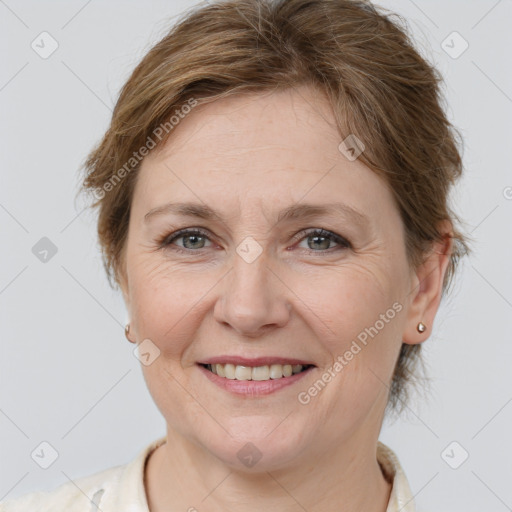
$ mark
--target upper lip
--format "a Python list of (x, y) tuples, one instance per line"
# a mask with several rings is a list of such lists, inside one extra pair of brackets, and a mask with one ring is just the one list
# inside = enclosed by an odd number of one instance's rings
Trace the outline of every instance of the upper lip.
[(255, 367), (275, 364), (304, 365), (302, 366), (310, 365), (315, 366), (311, 362), (299, 359), (290, 358), (286, 357), (272, 356), (252, 358), (230, 355), (222, 355), (205, 359), (198, 362), (198, 364), (232, 364), (242, 366), (251, 366)]

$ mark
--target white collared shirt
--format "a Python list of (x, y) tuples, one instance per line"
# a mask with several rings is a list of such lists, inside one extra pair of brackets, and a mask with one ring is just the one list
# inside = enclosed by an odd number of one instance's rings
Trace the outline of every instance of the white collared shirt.
[[(127, 464), (113, 467), (86, 477), (79, 478), (72, 482), (66, 482), (52, 491), (41, 491), (29, 493), (16, 499), (0, 503), (0, 512), (137, 512), (149, 512), (144, 485), (144, 470), (146, 461), (151, 452), (165, 442), (166, 438), (162, 437), (149, 445), (140, 452), (135, 459)], [(377, 459), (386, 477), (393, 482), (392, 491), (386, 512), (415, 512), (415, 506), (408, 482), (397, 457), (392, 450), (382, 443), (378, 441), (377, 452)]]

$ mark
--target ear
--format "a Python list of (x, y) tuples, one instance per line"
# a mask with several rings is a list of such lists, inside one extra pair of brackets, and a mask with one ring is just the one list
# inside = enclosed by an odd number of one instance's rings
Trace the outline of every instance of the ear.
[[(433, 243), (431, 250), (422, 264), (413, 272), (410, 293), (410, 302), (405, 330), (402, 336), (403, 343), (414, 345), (425, 341), (431, 334), (434, 321), (442, 296), (443, 282), (450, 259), (453, 247), (453, 239), (452, 224), (448, 221), (444, 221), (441, 225), (442, 240)], [(418, 332), (417, 327), (421, 321), (427, 328), (423, 333)]]

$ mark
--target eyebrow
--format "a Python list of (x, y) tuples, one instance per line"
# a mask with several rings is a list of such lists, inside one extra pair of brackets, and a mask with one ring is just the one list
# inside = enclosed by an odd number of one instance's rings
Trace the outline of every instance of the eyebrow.
[[(364, 227), (370, 224), (370, 219), (363, 213), (349, 205), (342, 203), (331, 203), (319, 205), (315, 204), (306, 204), (302, 203), (292, 205), (286, 208), (279, 213), (277, 223), (296, 220), (303, 220), (324, 215), (334, 214), (343, 216)], [(210, 220), (224, 222), (222, 216), (208, 206), (197, 203), (186, 202), (184, 203), (170, 203), (154, 208), (144, 215), (144, 223), (156, 216), (167, 214), (172, 214), (182, 216), (200, 218), (206, 220)]]

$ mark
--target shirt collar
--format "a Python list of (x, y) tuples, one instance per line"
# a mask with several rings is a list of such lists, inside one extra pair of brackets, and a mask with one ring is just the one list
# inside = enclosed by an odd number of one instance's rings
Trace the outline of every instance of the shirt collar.
[(409, 485), (408, 481), (396, 455), (388, 446), (379, 441), (377, 447), (377, 459), (382, 470), (389, 482), (392, 482), (392, 489), (386, 512), (415, 512), (415, 507), (412, 494)]
[[(122, 510), (126, 512), (149, 512), (145, 489), (144, 480), (145, 465), (151, 452), (161, 445), (167, 440), (165, 436), (154, 441), (141, 451), (136, 458), (126, 465), (120, 474), (118, 483), (115, 492), (105, 492), (102, 501), (102, 510)], [(392, 485), (392, 490), (386, 512), (415, 512), (415, 508), (412, 494), (406, 477), (397, 456), (389, 447), (379, 441), (377, 447), (377, 459), (386, 478)]]

